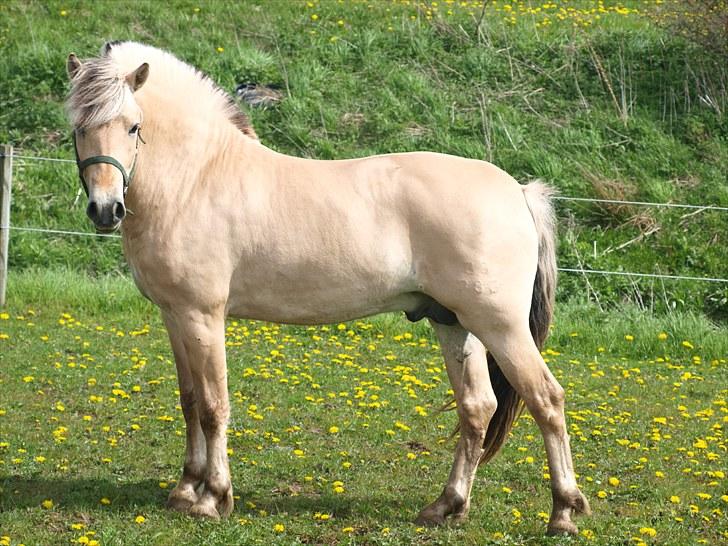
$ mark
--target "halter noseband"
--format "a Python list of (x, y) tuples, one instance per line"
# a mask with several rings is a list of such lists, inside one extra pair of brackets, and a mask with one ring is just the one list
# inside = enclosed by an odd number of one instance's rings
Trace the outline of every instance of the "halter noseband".
[(83, 172), (89, 165), (104, 163), (112, 165), (119, 170), (123, 178), (123, 194), (125, 197), (129, 186), (133, 178), (138, 154), (139, 142), (145, 143), (141, 136), (141, 130), (138, 129), (134, 157), (131, 168), (128, 174), (122, 164), (117, 160), (110, 156), (102, 155), (92, 156), (82, 161), (79, 158), (76, 140), (76, 134), (74, 130), (72, 136), (76, 160), (80, 182), (87, 196), (89, 196), (88, 186), (84, 178)]

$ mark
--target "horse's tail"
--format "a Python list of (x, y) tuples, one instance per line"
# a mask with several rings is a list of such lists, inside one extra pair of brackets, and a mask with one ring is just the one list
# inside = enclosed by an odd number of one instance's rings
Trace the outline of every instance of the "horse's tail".
[[(554, 190), (540, 182), (533, 182), (523, 187), (524, 196), (534, 222), (539, 239), (537, 272), (535, 278), (529, 320), (531, 333), (538, 348), (542, 349), (548, 335), (553, 312), (557, 273), (555, 249), (556, 245), (555, 233), (556, 229), (555, 216), (550, 197), (554, 194)], [(504, 376), (491, 353), (487, 354), (488, 367), (492, 385), (497, 399), (497, 409), (490, 421), (483, 444), (484, 451), (480, 463), (487, 462), (496, 454), (505, 441), (515, 421), (523, 409), (523, 404), (520, 397)]]

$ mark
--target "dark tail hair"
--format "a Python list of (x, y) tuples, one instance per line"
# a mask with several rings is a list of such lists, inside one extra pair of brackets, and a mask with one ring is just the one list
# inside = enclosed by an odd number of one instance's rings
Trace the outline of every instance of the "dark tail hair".
[[(555, 250), (556, 243), (555, 230), (556, 226), (554, 212), (550, 197), (555, 193), (551, 188), (537, 181), (523, 186), (524, 198), (533, 218), (539, 239), (538, 256), (538, 265), (534, 285), (529, 320), (530, 331), (538, 348), (542, 349), (548, 335), (553, 312), (557, 273)], [(480, 463), (487, 462), (497, 453), (504, 443), (514, 423), (523, 409), (523, 401), (504, 376), (490, 352), (486, 355), (491, 382), (497, 399), (497, 409), (490, 421), (483, 444), (484, 451)]]

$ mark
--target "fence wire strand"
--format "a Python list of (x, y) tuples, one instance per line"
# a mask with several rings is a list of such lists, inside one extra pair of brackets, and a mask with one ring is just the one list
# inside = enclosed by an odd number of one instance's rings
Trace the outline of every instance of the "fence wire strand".
[[(722, 283), (728, 283), (728, 279), (723, 278), (703, 277), (647, 273), (601, 270), (597, 270), (577, 268), (559, 267), (558, 271), (567, 273), (609, 275), (659, 279), (678, 280), (698, 281)], [(0, 226), (0, 230), (7, 229), (25, 232), (44, 233), (75, 236), (100, 237), (119, 239), (122, 237), (117, 234), (111, 234), (84, 232), (65, 230), (47, 229), (22, 226)]]
[(82, 232), (67, 230), (51, 229), (39, 228), (24, 226), (0, 226), (0, 229), (7, 229), (15, 231), (43, 233), (78, 236), (100, 237), (121, 239), (121, 235), (110, 233), (102, 233)]
[(582, 202), (603, 203), (628, 205), (651, 206), (665, 208), (679, 208), (690, 209), (709, 210), (728, 211), (728, 207), (725, 207), (713, 205), (699, 205), (668, 203), (646, 202), (590, 198), (585, 198), (566, 196), (553, 196), (552, 199), (556, 200)]
[[(555, 200), (566, 201), (583, 202), (613, 204), (647, 206), (667, 208), (677, 208), (707, 210), (728, 211), (728, 207), (715, 205), (699, 205), (672, 203), (667, 203), (621, 200), (564, 196), (554, 196), (551, 198)], [(12, 154), (13, 159), (20, 159), (32, 161), (45, 161), (75, 164), (76, 160), (59, 158), (50, 158), (39, 156), (31, 156)], [(0, 157), (5, 157), (1, 152)]]
[(646, 278), (666, 279), (675, 280), (705, 281), (709, 282), (728, 283), (728, 279), (721, 278), (699, 277), (692, 276), (670, 275), (646, 273), (627, 272), (621, 271), (595, 270), (587, 269), (565, 268), (558, 268), (560, 272), (594, 274), (624, 276)]
[[(76, 163), (75, 160), (66, 159), (60, 158), (50, 158), (35, 156), (29, 156), (14, 154), (8, 157), (11, 157), (17, 159), (33, 161), (59, 162), (62, 163)], [(0, 157), (6, 157), (2, 154), (0, 154)]]
[[(642, 278), (728, 283), (728, 279), (718, 278), (631, 272), (619, 271), (597, 270), (578, 268), (558, 267), (559, 272), (579, 274), (624, 276)], [(598, 203), (628, 205), (705, 210), (728, 211), (728, 207), (713, 205), (700, 205), (635, 201), (577, 197), (567, 196), (555, 196), (551, 199), (563, 201)], [(23, 232), (43, 233), (72, 236), (93, 237), (100, 237), (116, 239), (120, 239), (121, 235), (115, 234), (96, 233), (57, 229), (49, 229), (26, 226), (0, 226), (0, 230), (11, 230)], [(12, 154), (12, 158), (30, 161), (43, 161), (75, 164), (76, 160)], [(1, 152), (0, 157), (5, 157)]]

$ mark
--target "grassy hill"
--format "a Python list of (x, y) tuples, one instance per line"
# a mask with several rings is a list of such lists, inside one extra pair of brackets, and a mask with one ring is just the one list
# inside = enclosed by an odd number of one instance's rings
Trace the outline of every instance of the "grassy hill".
[[(490, 160), (521, 180), (541, 177), (569, 196), (728, 206), (728, 92), (725, 59), (678, 37), (671, 20), (688, 18), (684, 2), (489, 2), (485, 9), (474, 1), (348, 1), (235, 2), (0, 2), (0, 142), (13, 143), (21, 154), (71, 158), (73, 154), (62, 102), (68, 86), (64, 66), (68, 52), (93, 57), (107, 39), (134, 39), (163, 47), (206, 72), (227, 90), (247, 81), (280, 85), (286, 98), (274, 108), (249, 111), (254, 125), (264, 144), (289, 154), (328, 159), (410, 150), (430, 150)], [(726, 213), (559, 201), (561, 267), (725, 277)], [(622, 277), (563, 275), (559, 295), (562, 300), (595, 298), (606, 307), (630, 301), (651, 309), (699, 309), (718, 319), (727, 317), (728, 284), (633, 279)], [(73, 165), (17, 160), (11, 222), (17, 226), (53, 227), (89, 231)], [(10, 264), (14, 270), (65, 266), (97, 274), (126, 270), (117, 240), (42, 235), (13, 231)], [(699, 34), (702, 21), (695, 17), (689, 20)]]

